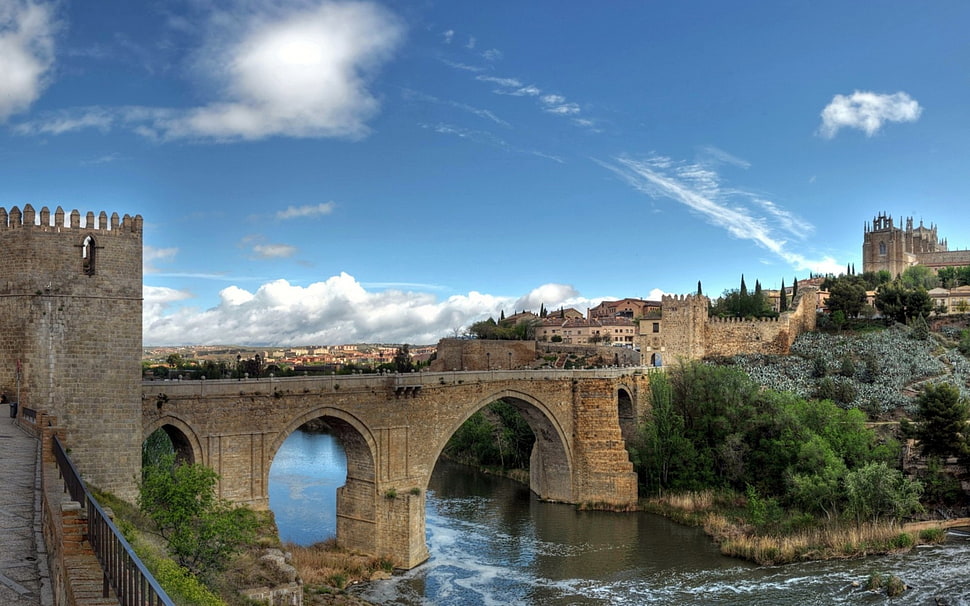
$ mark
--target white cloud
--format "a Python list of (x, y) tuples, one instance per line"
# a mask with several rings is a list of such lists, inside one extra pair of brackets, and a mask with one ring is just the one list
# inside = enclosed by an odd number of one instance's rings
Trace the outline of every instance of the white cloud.
[(495, 49), (488, 49), (482, 53), (482, 57), (487, 61), (494, 62), (502, 59), (504, 55), (501, 50)]
[(825, 138), (833, 138), (841, 128), (854, 128), (864, 131), (868, 137), (878, 132), (886, 122), (915, 122), (922, 112), (922, 107), (904, 91), (891, 94), (882, 94), (866, 91), (856, 91), (851, 95), (836, 95), (821, 113), (822, 123), (819, 129), (819, 135)]
[[(287, 8), (270, 7), (241, 17), (212, 13), (206, 45), (198, 51), (199, 80), (217, 87), (216, 99), (207, 105), (186, 109), (146, 107), (92, 107), (63, 110), (17, 126), (19, 134), (58, 134), (88, 128), (107, 130), (120, 124), (143, 136), (161, 141), (184, 138), (221, 141), (254, 140), (273, 136), (361, 138), (370, 132), (366, 122), (379, 111), (379, 101), (370, 88), (377, 69), (390, 58), (405, 36), (402, 21), (382, 7), (372, 2), (320, 2), (312, 3), (289, 3)], [(30, 89), (36, 93), (43, 70), (37, 69)], [(0, 119), (4, 118), (5, 91), (0, 85)], [(8, 54), (5, 44), (6, 37), (0, 37), (0, 57)], [(0, 84), (11, 78), (0, 63)]]
[(239, 38), (217, 41), (205, 49), (203, 65), (209, 69), (211, 77), (224, 78), (224, 99), (154, 125), (162, 138), (258, 139), (276, 135), (296, 137), (362, 137), (369, 132), (365, 122), (378, 111), (379, 102), (368, 89), (369, 80), (376, 68), (389, 58), (403, 38), (403, 28), (398, 19), (376, 3), (326, 3), (280, 16), (270, 13), (252, 16)]
[(285, 209), (276, 213), (276, 218), (282, 220), (297, 218), (306, 218), (327, 215), (331, 214), (336, 206), (335, 202), (320, 203), (315, 205), (306, 205), (298, 207), (290, 206)]
[(143, 248), (143, 273), (148, 274), (158, 272), (153, 263), (160, 260), (171, 260), (178, 254), (178, 248), (161, 248), (145, 245)]
[(455, 33), (454, 30), (448, 30), (442, 33), (443, 40), (445, 44), (451, 44)]
[(5, 121), (9, 116), (27, 109), (38, 97), (48, 82), (50, 73), (54, 63), (54, 34), (57, 28), (53, 4), (28, 0), (0, 0), (0, 122)]
[(433, 343), (480, 320), (527, 309), (537, 312), (543, 303), (547, 309), (574, 307), (583, 311), (604, 299), (585, 299), (571, 285), (545, 284), (518, 298), (485, 294), (474, 291), (440, 300), (432, 294), (394, 289), (377, 292), (368, 290), (349, 274), (342, 274), (305, 286), (294, 285), (284, 280), (267, 281), (253, 293), (234, 285), (221, 290), (219, 304), (207, 310), (174, 306), (191, 295), (168, 289), (145, 286), (144, 342), (151, 345), (232, 343), (272, 345), (329, 344), (362, 342)]
[(253, 248), (256, 258), (265, 259), (275, 259), (292, 257), (296, 253), (298, 249), (293, 246), (285, 244), (255, 244)]
[(625, 157), (615, 158), (613, 163), (599, 163), (623, 179), (634, 188), (652, 197), (672, 199), (699, 214), (712, 224), (726, 230), (732, 237), (752, 241), (776, 255), (798, 270), (809, 270), (819, 273), (838, 273), (840, 266), (829, 256), (813, 260), (801, 253), (792, 251), (787, 240), (783, 239), (778, 232), (784, 231), (801, 239), (811, 232), (812, 226), (760, 196), (741, 190), (722, 187), (719, 175), (708, 167), (696, 164), (677, 162), (664, 156), (652, 156), (641, 160)]

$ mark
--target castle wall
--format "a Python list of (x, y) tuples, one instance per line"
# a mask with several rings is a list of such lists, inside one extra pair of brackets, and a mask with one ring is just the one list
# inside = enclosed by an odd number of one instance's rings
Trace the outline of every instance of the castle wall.
[[(0, 389), (24, 406), (53, 413), (67, 429), (66, 443), (86, 482), (132, 500), (141, 463), (140, 380), (142, 273), (142, 217), (135, 217), (87, 213), (83, 228), (77, 210), (66, 216), (60, 208), (52, 215), (45, 207), (38, 215), (29, 204), (22, 209), (0, 210), (0, 244), (5, 254), (0, 272)], [(81, 255), (87, 238), (90, 255), (86, 261)]]
[[(702, 295), (686, 295), (664, 296), (660, 333), (645, 332), (641, 327), (640, 344), (644, 363), (648, 364), (654, 354), (660, 353), (664, 365), (709, 357), (759, 353), (770, 354), (788, 354), (792, 344), (799, 334), (815, 329), (817, 288), (804, 286), (792, 302), (792, 308), (775, 318), (763, 319), (708, 318), (709, 299)], [(657, 320), (643, 320), (640, 326), (651, 325)]]
[(536, 341), (465, 339), (443, 339), (438, 343), (436, 359), (431, 362), (430, 370), (435, 372), (462, 370), (505, 370), (532, 366), (536, 358)]
[(705, 325), (706, 352), (708, 356), (729, 356), (754, 353), (769, 354), (788, 354), (795, 339), (801, 333), (815, 328), (816, 310), (815, 312), (816, 289), (809, 287), (801, 289), (792, 304), (792, 310), (781, 313), (778, 318), (745, 320), (728, 318), (709, 318)]

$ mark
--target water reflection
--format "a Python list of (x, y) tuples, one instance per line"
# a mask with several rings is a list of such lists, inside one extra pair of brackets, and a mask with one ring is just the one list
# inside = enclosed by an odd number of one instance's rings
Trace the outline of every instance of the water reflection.
[(288, 437), (279, 450), (270, 469), (269, 480), (269, 505), (275, 516), (281, 540), (301, 545), (310, 545), (334, 536), (336, 532), (336, 489), (344, 484), (346, 479), (346, 456), (338, 441), (328, 434), (311, 433), (296, 431)]

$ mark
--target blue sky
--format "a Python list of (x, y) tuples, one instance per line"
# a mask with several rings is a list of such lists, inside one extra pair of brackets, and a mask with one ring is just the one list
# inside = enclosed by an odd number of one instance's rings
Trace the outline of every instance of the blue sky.
[(393, 2), (260, 1), (0, 0), (0, 204), (141, 214), (145, 220), (145, 345), (218, 343), (291, 344), (365, 342), (431, 343), (502, 311), (573, 306), (582, 311), (604, 299), (693, 292), (699, 279), (711, 296), (736, 286), (742, 273), (767, 287), (861, 263), (862, 226), (880, 211), (937, 223), (953, 249), (970, 245), (967, 204), (970, 149), (970, 3), (962, 2)]

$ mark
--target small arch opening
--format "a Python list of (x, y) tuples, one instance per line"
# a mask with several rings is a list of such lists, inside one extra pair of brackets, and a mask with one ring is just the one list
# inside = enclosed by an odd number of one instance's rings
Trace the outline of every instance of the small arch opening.
[(81, 246), (82, 266), (82, 270), (85, 275), (95, 275), (96, 271), (96, 249), (94, 237), (89, 234), (84, 240)]

